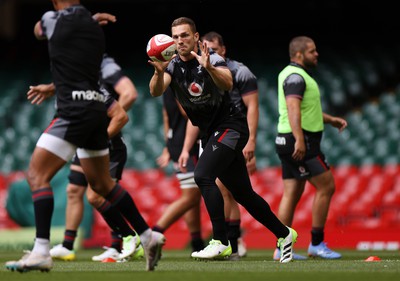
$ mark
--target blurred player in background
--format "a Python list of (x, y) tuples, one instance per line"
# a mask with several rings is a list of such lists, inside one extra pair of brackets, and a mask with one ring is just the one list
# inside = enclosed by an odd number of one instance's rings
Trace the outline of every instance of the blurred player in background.
[[(318, 85), (311, 74), (311, 70), (317, 66), (318, 60), (318, 54), (315, 43), (310, 37), (300, 36), (292, 39), (289, 45), (290, 64), (281, 71), (278, 77), (278, 96), (279, 120), (277, 128), (278, 134), (276, 138), (276, 150), (281, 161), (284, 189), (278, 212), (278, 216), (283, 223), (290, 226), (292, 225), (295, 209), (304, 191), (307, 180), (315, 187), (316, 191), (312, 208), (312, 219), (311, 242), (308, 249), (308, 256), (319, 257), (327, 259), (339, 259), (342, 255), (329, 249), (324, 241), (324, 230), (332, 197), (335, 191), (335, 182), (329, 166), (320, 148), (320, 146), (325, 122), (337, 128), (340, 132), (347, 127), (347, 123), (344, 119), (326, 114), (322, 110)], [(273, 257), (277, 261), (281, 256), (281, 249), (276, 248)], [(294, 259), (305, 259), (305, 257), (295, 254)]]
[[(74, 244), (78, 229), (83, 217), (84, 207), (84, 195), (86, 190), (88, 202), (99, 211), (107, 223), (113, 228), (123, 229), (123, 224), (117, 222), (122, 218), (119, 213), (111, 207), (105, 199), (96, 193), (89, 187), (85, 176), (80, 165), (79, 159), (75, 154), (70, 168), (69, 183), (67, 187), (66, 226), (63, 243), (53, 247), (50, 251), (51, 257), (62, 260), (75, 260)], [(113, 179), (117, 182), (121, 179), (123, 170), (127, 157), (127, 153), (120, 129), (116, 130), (113, 120), (115, 108), (120, 108), (125, 111), (129, 110), (137, 98), (138, 94), (135, 86), (131, 80), (122, 72), (121, 67), (117, 64), (113, 58), (105, 54), (102, 61), (99, 81), (101, 89), (105, 96), (109, 96), (118, 101), (119, 106), (112, 104), (108, 104), (108, 111), (110, 119), (110, 124), (108, 128), (110, 156), (110, 172)], [(143, 257), (143, 249), (139, 242), (134, 248), (133, 245), (133, 237), (129, 233), (125, 231), (126, 237), (122, 238), (124, 234), (113, 230), (111, 233), (111, 247), (104, 247), (106, 250), (101, 255), (91, 257), (95, 261), (101, 261), (107, 258), (111, 258), (115, 260), (121, 260), (133, 256), (133, 258)], [(54, 89), (50, 89), (52, 85), (40, 85), (31, 87), (28, 93), (28, 99), (33, 99), (54, 94)], [(122, 246), (124, 240), (124, 249), (122, 252)], [(135, 248), (135, 253), (130, 251)], [(110, 211), (106, 211), (109, 207)]]
[(176, 221), (183, 216), (191, 236), (191, 245), (192, 251), (199, 251), (204, 248), (204, 243), (201, 234), (201, 227), (200, 206), (201, 194), (199, 189), (194, 180), (194, 169), (199, 157), (199, 145), (197, 141), (190, 151), (190, 157), (187, 164), (187, 173), (181, 172), (178, 166), (178, 160), (183, 146), (186, 133), (187, 121), (187, 117), (177, 101), (170, 86), (163, 95), (163, 120), (166, 145), (162, 153), (157, 159), (157, 163), (161, 168), (165, 168), (172, 159), (176, 175), (179, 181), (181, 190), (181, 196), (167, 207), (153, 228), (153, 230), (163, 233)]
[(54, 208), (54, 200), (52, 188), (50, 182), (54, 176), (76, 153), (80, 160), (86, 179), (95, 192), (101, 195), (126, 219), (126, 227), (132, 226), (131, 235), (142, 242), (146, 257), (146, 270), (150, 271), (154, 269), (161, 255), (161, 250), (166, 238), (160, 233), (151, 230), (141, 215), (129, 193), (113, 180), (109, 172), (108, 125), (109, 125), (104, 96), (101, 92), (98, 82), (102, 59), (105, 52), (105, 37), (103, 31), (98, 22), (99, 18), (94, 18), (91, 12), (81, 5), (79, 0), (51, 0), (55, 11), (47, 11), (34, 26), (34, 35), (39, 40), (47, 40), (52, 76), (55, 88), (57, 115), (39, 138), (31, 158), (27, 174), (27, 180), (31, 189), (35, 218), (36, 233), (33, 249), (25, 254), (20, 260), (6, 262), (6, 269), (23, 272), (32, 270), (49, 271), (53, 266), (53, 262), (50, 252), (50, 237), (51, 221)]

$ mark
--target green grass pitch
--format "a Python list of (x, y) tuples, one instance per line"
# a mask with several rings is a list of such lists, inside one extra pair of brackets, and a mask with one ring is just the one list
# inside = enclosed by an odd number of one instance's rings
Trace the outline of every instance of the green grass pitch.
[[(20, 250), (0, 250), (0, 281), (28, 280), (33, 281), (37, 280), (80, 281), (121, 281), (125, 280), (146, 281), (195, 281), (199, 280), (210, 281), (214, 280), (227, 281), (235, 280), (246, 281), (262, 280), (267, 281), (277, 280), (282, 281), (338, 280), (365, 281), (391, 281), (400, 280), (400, 251), (358, 251), (344, 250), (340, 251), (343, 255), (342, 259), (336, 260), (311, 259), (283, 264), (272, 260), (272, 250), (259, 250), (249, 249), (247, 256), (238, 261), (196, 261), (191, 259), (189, 250), (164, 250), (163, 255), (155, 271), (151, 272), (145, 271), (145, 261), (141, 260), (122, 263), (104, 263), (91, 261), (91, 256), (99, 253), (101, 249), (82, 249), (77, 252), (77, 260), (71, 262), (55, 261), (53, 269), (49, 272), (34, 271), (25, 273), (13, 272), (6, 270), (4, 263), (9, 260), (20, 258), (22, 254)], [(370, 262), (364, 261), (370, 256), (379, 256), (382, 261)], [(299, 250), (299, 255), (307, 252)]]

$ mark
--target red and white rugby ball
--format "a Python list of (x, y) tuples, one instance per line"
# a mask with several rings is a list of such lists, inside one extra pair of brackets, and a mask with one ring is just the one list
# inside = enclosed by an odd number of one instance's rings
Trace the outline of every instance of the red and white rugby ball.
[(175, 53), (176, 50), (176, 46), (173, 40), (170, 36), (163, 34), (157, 34), (152, 37), (148, 42), (147, 47), (147, 53), (151, 60), (161, 62), (169, 61)]

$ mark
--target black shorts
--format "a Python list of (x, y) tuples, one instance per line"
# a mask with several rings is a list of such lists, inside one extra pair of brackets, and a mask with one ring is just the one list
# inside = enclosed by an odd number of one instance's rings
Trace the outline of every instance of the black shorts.
[(276, 151), (280, 159), (282, 167), (282, 179), (290, 179), (294, 178), (299, 179), (307, 179), (318, 175), (330, 169), (330, 167), (325, 158), (325, 156), (320, 149), (320, 145), (322, 137), (322, 133), (318, 133), (304, 132), (306, 147), (306, 155), (302, 161), (295, 161), (292, 157), (294, 150), (295, 139), (293, 134), (278, 134), (275, 143)]
[(100, 150), (108, 148), (108, 140), (107, 129), (109, 121), (106, 111), (85, 110), (77, 117), (73, 117), (70, 119), (66, 119), (58, 117), (54, 119), (44, 132), (62, 139), (80, 148), (92, 150)]
[[(112, 178), (118, 181), (121, 180), (124, 167), (126, 163), (127, 159), (127, 149), (122, 137), (121, 136), (119, 137), (115, 137), (111, 140), (109, 142), (110, 167), (110, 173)], [(72, 164), (80, 166), (80, 162), (78, 157), (75, 154), (72, 160)]]

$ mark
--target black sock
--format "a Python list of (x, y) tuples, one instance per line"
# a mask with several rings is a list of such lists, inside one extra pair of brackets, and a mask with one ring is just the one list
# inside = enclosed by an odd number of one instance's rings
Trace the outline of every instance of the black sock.
[(112, 231), (111, 234), (111, 247), (115, 249), (119, 252), (121, 252), (122, 248), (122, 239), (121, 235), (117, 233), (114, 231)]
[(319, 228), (313, 227), (311, 231), (311, 242), (313, 246), (319, 245), (320, 243), (324, 241), (324, 228)]
[(110, 227), (115, 233), (119, 233), (122, 237), (127, 237), (125, 236), (133, 235), (134, 237), (135, 233), (134, 230), (128, 225), (124, 218), (117, 209), (112, 206), (108, 201), (104, 201), (104, 203), (98, 208), (97, 209), (107, 223)]
[(50, 239), (50, 235), (51, 221), (54, 208), (54, 199), (53, 192), (51, 187), (45, 187), (32, 192), (32, 197), (34, 210), (36, 230), (36, 238)]
[(191, 235), (191, 243), (192, 251), (199, 251), (204, 249), (204, 242), (202, 238), (201, 237), (201, 232), (199, 231), (195, 232), (192, 232)]
[(66, 228), (64, 235), (64, 239), (62, 245), (69, 250), (73, 250), (75, 240), (77, 236), (77, 231), (75, 230), (67, 230)]
[(228, 221), (228, 229), (227, 227), (228, 234), (228, 239), (231, 245), (232, 249), (232, 253), (237, 253), (238, 251), (238, 239), (239, 239), (241, 234), (240, 229), (240, 220), (232, 220)]
[(137, 208), (132, 198), (129, 193), (118, 184), (116, 184), (112, 191), (105, 197), (109, 202), (112, 202), (112, 206), (116, 208), (135, 230), (139, 235), (148, 229), (149, 227)]
[(164, 233), (165, 230), (157, 225), (153, 226), (152, 230), (156, 231), (157, 232)]

